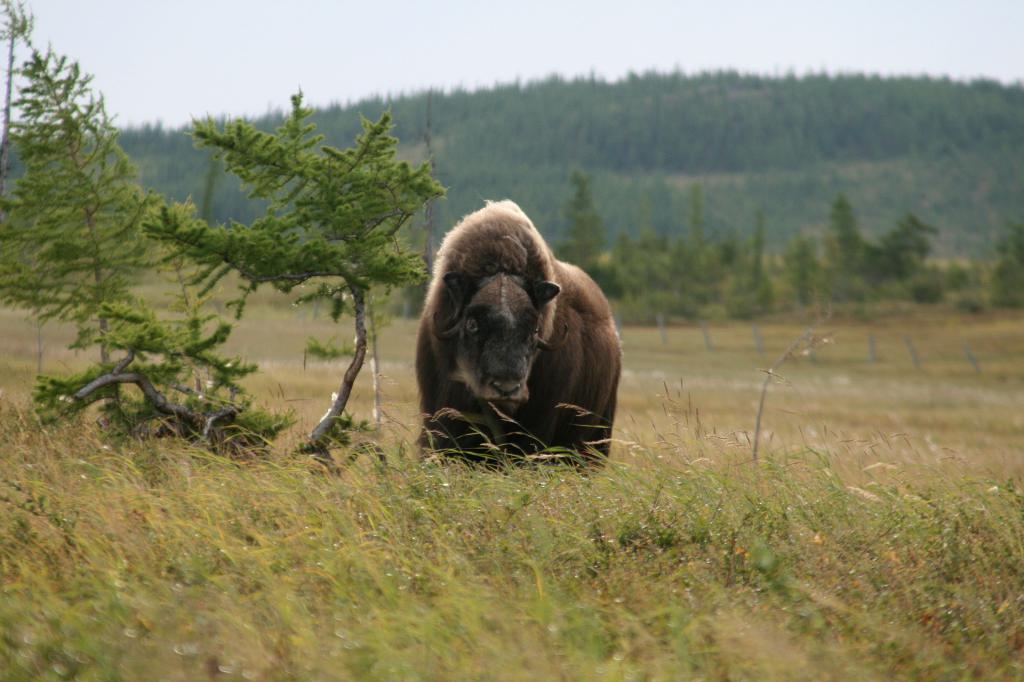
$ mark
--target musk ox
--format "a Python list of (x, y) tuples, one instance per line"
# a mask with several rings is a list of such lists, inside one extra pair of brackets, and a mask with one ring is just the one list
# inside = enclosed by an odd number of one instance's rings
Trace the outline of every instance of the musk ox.
[(597, 284), (580, 268), (557, 260), (526, 214), (512, 201), (490, 202), (482, 209), (465, 217), (445, 238), (438, 252), (418, 331), (416, 365), (421, 410), (424, 416), (422, 447), (480, 462), (499, 456), (523, 460), (544, 450), (551, 458), (566, 457), (579, 464), (601, 461), (608, 455), (621, 368), (621, 348), (609, 305)]

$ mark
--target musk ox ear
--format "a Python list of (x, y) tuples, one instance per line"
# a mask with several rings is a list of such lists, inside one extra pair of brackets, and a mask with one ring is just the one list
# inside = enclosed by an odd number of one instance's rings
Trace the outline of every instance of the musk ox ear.
[(558, 295), (561, 290), (559, 285), (549, 281), (541, 281), (533, 284), (532, 289), (533, 297), (536, 307), (539, 309)]

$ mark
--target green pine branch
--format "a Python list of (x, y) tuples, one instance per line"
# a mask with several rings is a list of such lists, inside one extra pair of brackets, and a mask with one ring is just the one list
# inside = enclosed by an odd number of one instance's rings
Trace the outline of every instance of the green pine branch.
[(338, 149), (322, 145), (322, 138), (308, 120), (312, 112), (297, 94), (292, 99), (292, 112), (274, 133), (264, 132), (240, 118), (220, 126), (211, 120), (196, 122), (193, 133), (197, 146), (210, 149), (225, 168), (241, 179), (251, 198), (267, 201), (267, 212), (247, 225), (212, 226), (196, 217), (193, 205), (166, 206), (144, 225), (146, 233), (199, 266), (193, 283), (206, 293), (230, 271), (242, 277), (239, 296), (230, 303), (240, 317), (248, 295), (265, 283), (286, 294), (303, 285), (299, 301), (327, 300), (335, 321), (346, 309), (354, 315), (357, 341), (336, 401), (310, 438), (315, 450), (322, 453), (334, 426), (343, 422), (343, 409), (365, 354), (365, 296), (372, 286), (388, 288), (422, 281), (426, 275), (420, 255), (403, 247), (395, 235), (429, 200), (441, 195), (444, 189), (431, 177), (429, 163), (415, 168), (396, 159), (397, 139), (390, 134), (391, 116), (385, 113), (377, 122), (362, 121), (363, 131), (350, 149)]

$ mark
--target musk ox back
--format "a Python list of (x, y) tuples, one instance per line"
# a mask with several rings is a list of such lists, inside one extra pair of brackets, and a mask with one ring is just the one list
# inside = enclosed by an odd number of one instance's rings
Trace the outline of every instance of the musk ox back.
[(590, 462), (608, 455), (621, 367), (620, 343), (607, 301), (595, 282), (580, 268), (558, 261), (529, 219), (513, 201), (493, 202), (462, 220), (446, 237), (438, 252), (418, 331), (416, 362), (417, 378), (424, 421), (421, 444), (434, 451), (480, 460), (503, 456), (521, 458), (541, 451), (569, 454), (577, 462)]

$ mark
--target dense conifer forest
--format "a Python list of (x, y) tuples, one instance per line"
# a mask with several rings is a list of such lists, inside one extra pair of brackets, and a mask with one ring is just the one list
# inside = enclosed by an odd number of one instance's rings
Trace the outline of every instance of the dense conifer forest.
[[(701, 185), (706, 236), (712, 240), (752, 236), (758, 212), (762, 212), (767, 251), (781, 253), (794, 235), (820, 236), (828, 222), (831, 203), (840, 192), (849, 198), (867, 235), (884, 235), (908, 212), (935, 227), (934, 248), (936, 255), (988, 258), (1004, 226), (1024, 215), (1024, 87), (981, 80), (966, 82), (921, 77), (887, 78), (860, 75), (764, 77), (722, 72), (696, 75), (646, 73), (611, 83), (594, 77), (499, 85), (483, 91), (425, 92), (320, 108), (313, 117), (328, 144), (347, 146), (360, 131), (360, 114), (374, 120), (388, 107), (392, 112), (404, 157), (417, 161), (426, 159), (428, 132), (437, 175), (449, 193), (436, 207), (435, 218), (442, 230), (489, 198), (512, 198), (519, 202), (552, 241), (559, 242), (569, 227), (563, 208), (572, 191), (570, 173), (576, 168), (590, 175), (596, 209), (602, 217), (607, 246), (622, 232), (638, 236), (646, 227), (666, 236), (685, 232), (695, 183)], [(144, 182), (174, 198), (203, 196), (209, 168), (208, 153), (196, 150), (186, 130), (146, 126), (125, 131), (121, 143), (138, 164)], [(211, 213), (216, 219), (249, 221), (262, 210), (239, 191), (236, 180), (225, 178), (217, 187)], [(281, 122), (284, 113), (263, 116), (254, 123), (269, 130)]]

